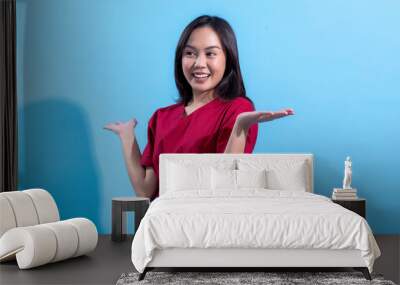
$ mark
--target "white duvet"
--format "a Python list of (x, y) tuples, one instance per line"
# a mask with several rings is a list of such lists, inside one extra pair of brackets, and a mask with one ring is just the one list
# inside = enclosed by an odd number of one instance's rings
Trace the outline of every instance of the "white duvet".
[(359, 249), (370, 273), (375, 259), (380, 256), (380, 251), (365, 219), (354, 213), (332, 202), (328, 198), (318, 195), (305, 192), (249, 189), (237, 191), (213, 193), (209, 195), (204, 192), (200, 195), (197, 191), (188, 191), (167, 193), (153, 201), (139, 227), (132, 243), (132, 261), (136, 269), (141, 273), (152, 259), (154, 250), (168, 248), (256, 248), (347, 249)]

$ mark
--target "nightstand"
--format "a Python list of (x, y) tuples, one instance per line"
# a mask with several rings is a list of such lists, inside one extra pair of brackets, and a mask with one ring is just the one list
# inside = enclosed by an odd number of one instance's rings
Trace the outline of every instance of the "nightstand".
[(139, 226), (141, 220), (144, 216), (150, 204), (150, 200), (148, 198), (138, 197), (116, 197), (112, 199), (112, 234), (111, 236), (113, 241), (122, 241), (126, 239), (126, 212), (133, 211), (135, 212), (135, 233)]
[(358, 199), (350, 200), (345, 200), (331, 199), (333, 202), (338, 204), (347, 209), (352, 211), (356, 213), (364, 218), (366, 218), (366, 199), (362, 198), (356, 198)]

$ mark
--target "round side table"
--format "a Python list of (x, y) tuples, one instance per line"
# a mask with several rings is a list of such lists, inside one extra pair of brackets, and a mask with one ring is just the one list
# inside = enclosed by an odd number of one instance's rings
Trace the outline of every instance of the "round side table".
[(126, 239), (126, 213), (131, 211), (135, 212), (135, 233), (138, 228), (141, 220), (144, 216), (150, 204), (150, 199), (142, 197), (116, 197), (112, 199), (112, 241), (122, 241)]

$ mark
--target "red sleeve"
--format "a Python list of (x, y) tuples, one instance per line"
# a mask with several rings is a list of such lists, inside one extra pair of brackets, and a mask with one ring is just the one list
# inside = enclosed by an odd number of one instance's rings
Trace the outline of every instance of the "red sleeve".
[[(249, 100), (242, 98), (238, 99), (235, 99), (225, 116), (219, 130), (219, 133), (217, 141), (217, 153), (222, 153), (224, 152), (232, 130), (237, 117), (240, 113), (247, 112), (255, 110), (253, 104)], [(252, 153), (255, 146), (258, 132), (258, 124), (253, 124), (250, 128), (247, 135), (244, 153)]]
[(140, 162), (142, 166), (146, 167), (152, 167), (154, 168), (153, 162), (154, 144), (156, 127), (157, 115), (157, 110), (152, 116), (149, 121), (148, 126), (148, 130), (147, 134), (148, 140), (147, 144), (142, 154)]

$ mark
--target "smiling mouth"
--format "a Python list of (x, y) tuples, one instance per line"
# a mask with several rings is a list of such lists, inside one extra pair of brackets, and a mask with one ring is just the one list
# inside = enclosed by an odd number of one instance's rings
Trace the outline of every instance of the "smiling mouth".
[(197, 79), (202, 79), (210, 77), (211, 74), (207, 74), (203, 73), (201, 74), (197, 74), (193, 73), (192, 76)]

